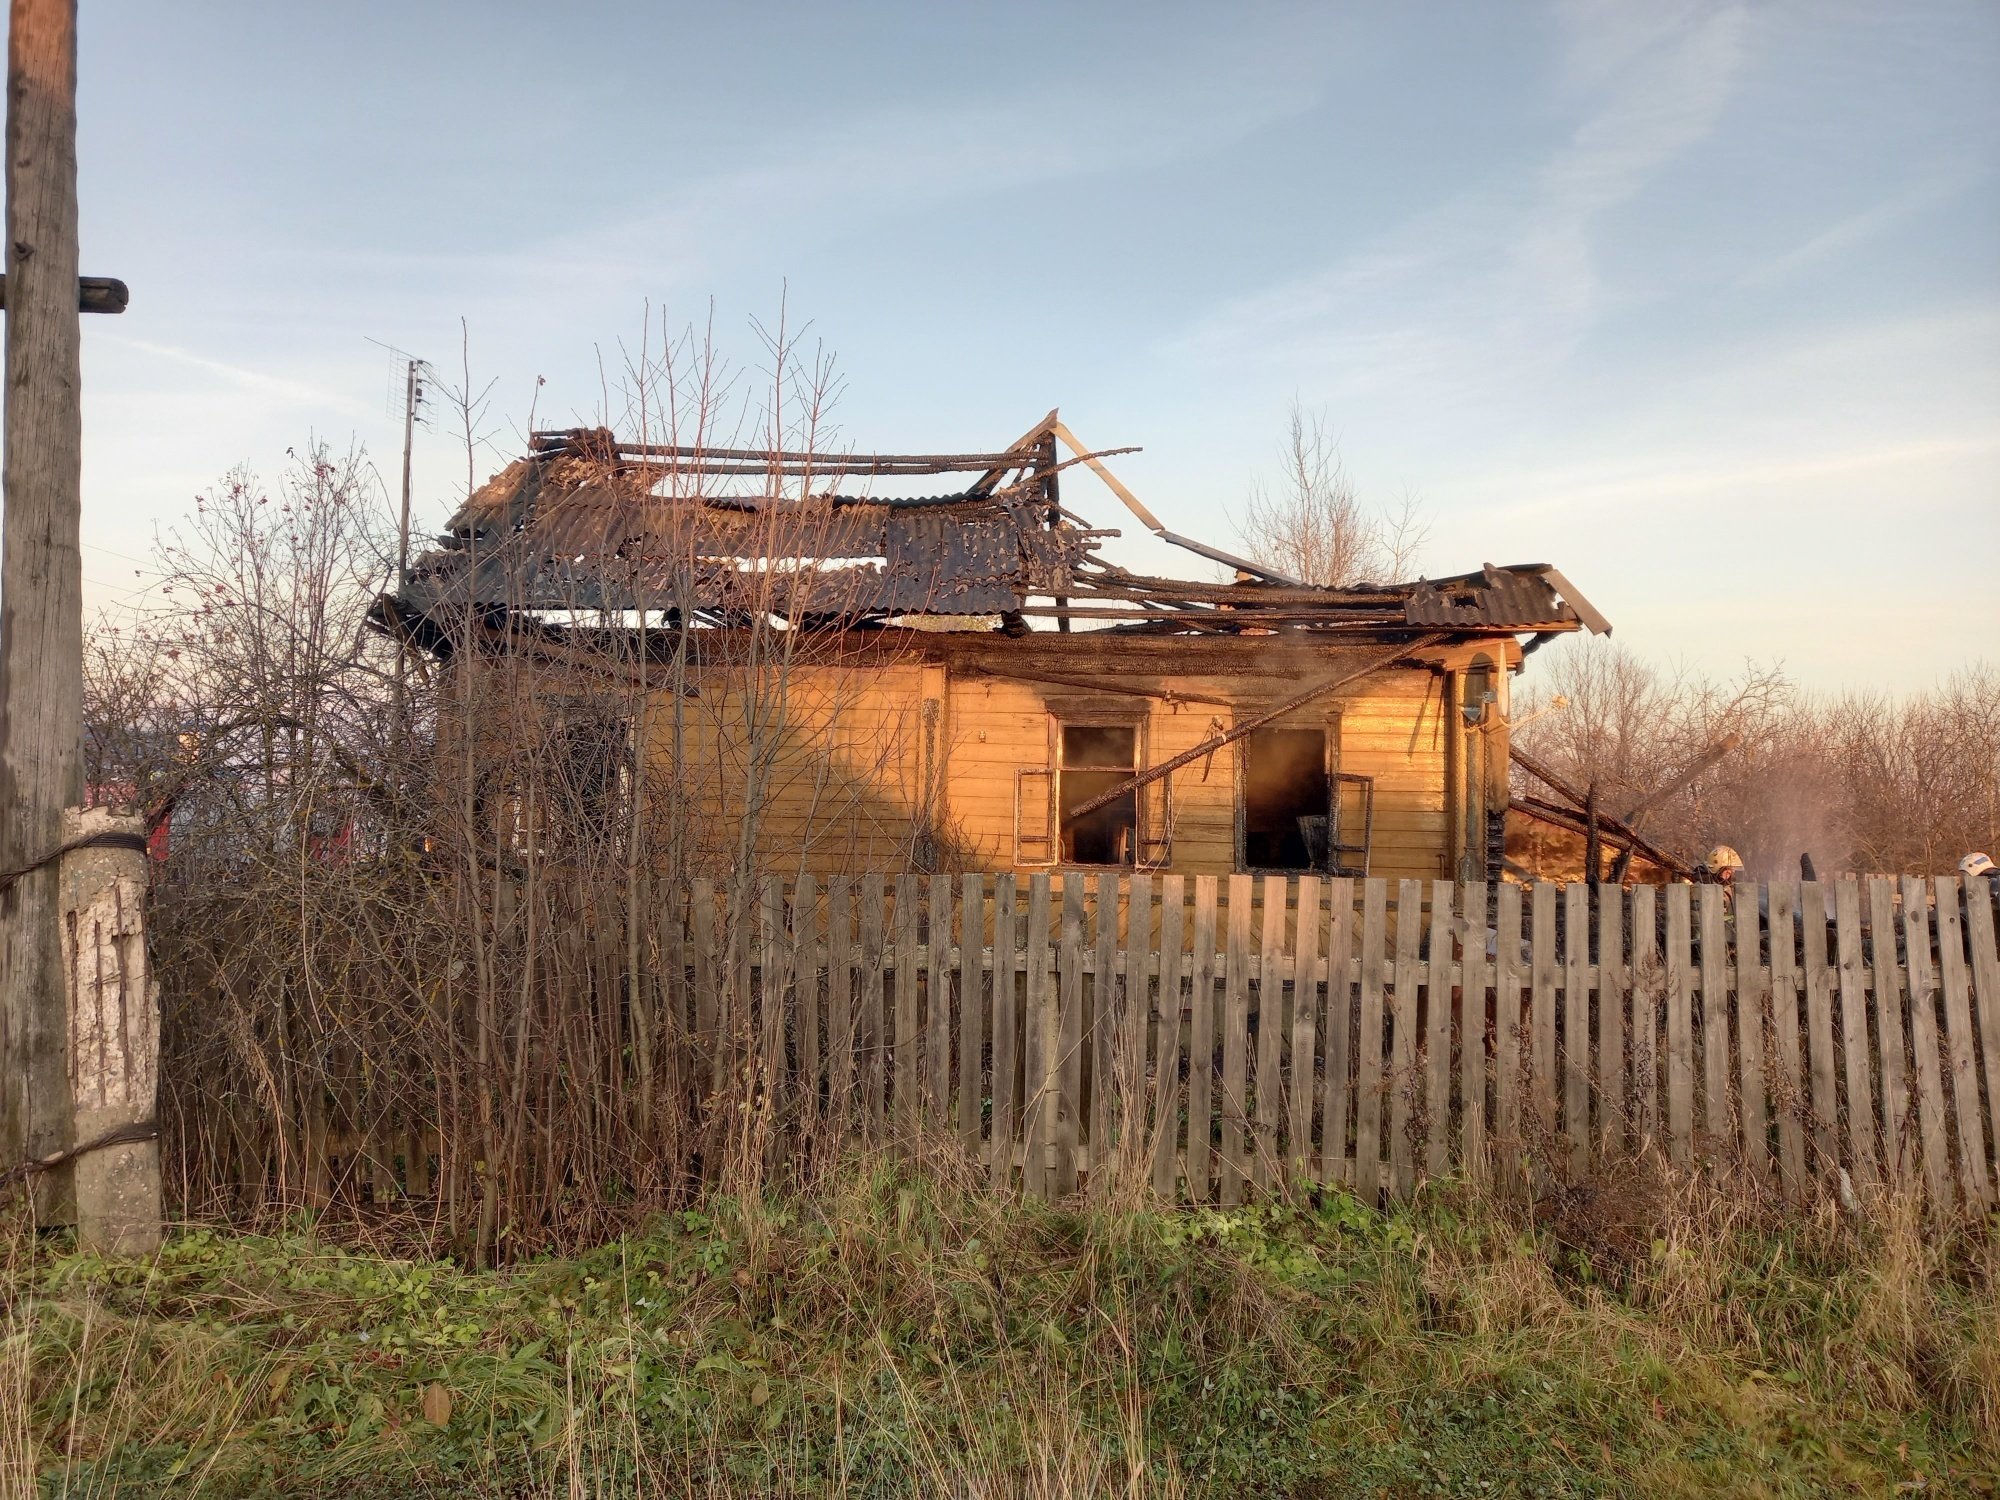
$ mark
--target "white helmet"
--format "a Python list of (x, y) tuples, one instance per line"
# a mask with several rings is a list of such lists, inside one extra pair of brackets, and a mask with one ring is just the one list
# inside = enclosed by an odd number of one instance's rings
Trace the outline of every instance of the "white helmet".
[(1965, 855), (1958, 864), (1958, 870), (1960, 877), (1968, 879), (1993, 875), (1997, 869), (1994, 860), (1982, 851)]
[(1708, 855), (1706, 865), (1711, 872), (1720, 873), (1724, 871), (1741, 871), (1744, 867), (1743, 860), (1734, 848), (1725, 844), (1718, 844)]

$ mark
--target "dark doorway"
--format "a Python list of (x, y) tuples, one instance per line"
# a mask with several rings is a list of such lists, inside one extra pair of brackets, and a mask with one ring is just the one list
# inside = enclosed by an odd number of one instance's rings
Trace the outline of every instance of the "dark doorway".
[(1246, 868), (1277, 871), (1314, 871), (1328, 867), (1331, 801), (1326, 732), (1320, 729), (1263, 728), (1245, 737), (1244, 769), (1243, 857)]
[(1061, 863), (1079, 865), (1130, 866), (1135, 863), (1137, 832), (1137, 794), (1131, 791), (1073, 821), (1067, 810), (1129, 780), (1137, 770), (1138, 732), (1135, 726), (1062, 725), (1060, 731), (1057, 796)]

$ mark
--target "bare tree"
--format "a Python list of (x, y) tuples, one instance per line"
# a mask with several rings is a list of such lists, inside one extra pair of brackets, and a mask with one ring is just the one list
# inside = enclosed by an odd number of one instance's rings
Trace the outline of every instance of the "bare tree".
[[(1778, 873), (1781, 857), (1795, 861), (1800, 847), (1827, 853), (1838, 840), (1830, 827), (1806, 828), (1801, 818), (1787, 818), (1783, 827), (1765, 817), (1766, 771), (1782, 747), (1793, 691), (1780, 668), (1750, 664), (1734, 679), (1718, 680), (1684, 668), (1663, 671), (1613, 642), (1580, 642), (1550, 660), (1516, 701), (1514, 744), (1576, 788), (1595, 787), (1603, 809), (1619, 817), (1636, 817), (1656, 841), (1693, 862), (1717, 842), (1730, 842), (1765, 873)], [(1523, 774), (1524, 790), (1545, 792)], [(1727, 741), (1735, 748), (1718, 756), (1713, 753)]]
[(1516, 744), (1578, 788), (1594, 785), (1607, 812), (1638, 815), (1655, 840), (1694, 862), (1716, 843), (1732, 844), (1761, 877), (1796, 877), (1806, 853), (1820, 872), (1947, 873), (1966, 852), (2000, 847), (2000, 672), (1982, 663), (1935, 688), (1898, 697), (1873, 692), (1801, 696), (1777, 667), (1747, 664), (1738, 676), (1723, 681), (1684, 669), (1664, 671), (1609, 642), (1577, 642), (1550, 661), (1518, 700)]
[(1420, 502), (1407, 493), (1395, 513), (1378, 513), (1364, 504), (1344, 467), (1323, 413), (1309, 413), (1296, 400), (1291, 408), (1277, 485), (1252, 484), (1237, 531), (1249, 554), (1291, 576), (1313, 584), (1338, 587), (1365, 581), (1396, 581), (1413, 573), (1430, 533)]

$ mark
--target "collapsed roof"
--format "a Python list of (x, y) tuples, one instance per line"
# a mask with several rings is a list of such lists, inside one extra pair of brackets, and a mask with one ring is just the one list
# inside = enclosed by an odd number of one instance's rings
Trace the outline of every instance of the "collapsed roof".
[[(1053, 411), (1018, 441), (993, 453), (858, 455), (626, 443), (601, 428), (535, 433), (529, 451), (476, 491), (449, 523), (440, 548), (415, 560), (392, 607), (433, 641), (453, 634), (453, 622), (524, 612), (634, 612), (718, 626), (772, 616), (796, 626), (865, 626), (918, 616), (980, 617), (1016, 634), (1038, 618), (1126, 634), (1237, 634), (1285, 630), (1392, 638), (1411, 631), (1480, 635), (1610, 630), (1607, 622), (1548, 564), (1486, 566), (1476, 573), (1405, 583), (1320, 587), (1168, 531), (1101, 462), (1111, 452), (1084, 451)], [(1089, 465), (1156, 537), (1235, 570), (1228, 583), (1172, 579), (1132, 571), (1101, 556), (1101, 544), (1119, 532), (1089, 527), (1061, 502), (1060, 475), (1077, 464)], [(896, 497), (874, 493), (880, 482), (963, 475), (947, 493)]]

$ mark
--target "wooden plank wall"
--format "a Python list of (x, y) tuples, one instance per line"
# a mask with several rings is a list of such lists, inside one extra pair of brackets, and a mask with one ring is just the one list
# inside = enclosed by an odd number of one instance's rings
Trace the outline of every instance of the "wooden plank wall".
[[(741, 913), (717, 885), (699, 881), (666, 909), (675, 935), (660, 991), (722, 1079), (731, 1025), (746, 1031), (779, 1151), (821, 1154), (849, 1142), (954, 1144), (1002, 1189), (1054, 1196), (1107, 1183), (1184, 1201), (1233, 1203), (1297, 1180), (1346, 1184), (1366, 1199), (1401, 1196), (1440, 1173), (1575, 1174), (1652, 1144), (1680, 1163), (1742, 1173), (1791, 1198), (1847, 1178), (1856, 1192), (1897, 1185), (1986, 1212), (2000, 1193), (2000, 920), (1990, 882), (1911, 878), (1666, 889), (1266, 877), (1115, 877), (1093, 874), (846, 877), (761, 885)], [(380, 1138), (379, 1157), (424, 1160), (418, 1123), (353, 1120), (339, 1135)]]
[[(727, 679), (703, 684), (700, 699), (654, 698), (649, 716), (653, 787), (698, 828), (717, 830), (716, 869), (726, 869), (753, 787), (758, 808), (754, 839), (761, 868), (821, 873), (905, 867), (926, 829), (943, 846), (937, 864), (1000, 871), (1015, 867), (1016, 772), (1050, 768), (1053, 719), (1130, 723), (1143, 728), (1147, 765), (1197, 747), (1217, 730), (1296, 691), (1301, 677), (1335, 670), (1343, 659), (1265, 655), (1228, 674), (1124, 677), (1122, 683), (1162, 694), (1159, 700), (1098, 694), (988, 675), (961, 678), (908, 661), (884, 667), (800, 667), (759, 695)], [(1376, 795), (1371, 874), (1430, 878), (1453, 873), (1448, 738), (1455, 733), (1442, 677), (1425, 669), (1399, 669), (1285, 716), (1278, 725), (1326, 729), (1340, 770), (1373, 777)], [(1227, 874), (1236, 869), (1237, 750), (1228, 748), (1151, 789), (1147, 825), (1169, 835), (1156, 873)]]
[[(1738, 1169), (1791, 1194), (1846, 1170), (1854, 1187), (1911, 1183), (1986, 1209), (1995, 1203), (1995, 1141), (2000, 1131), (2000, 965), (1990, 884), (1905, 879), (1739, 888), (1493, 887), (1421, 881), (1073, 876), (843, 878), (761, 898), (762, 952), (793, 955), (767, 979), (749, 943), (734, 989), (789, 988), (761, 1048), (788, 1139), (829, 1132), (862, 1088), (855, 1129), (953, 1137), (1001, 1183), (1050, 1194), (1118, 1172), (1178, 1199), (1235, 1202), (1287, 1179), (1319, 1178), (1396, 1196), (1447, 1170), (1515, 1172), (1536, 1161), (1571, 1173), (1652, 1140), (1678, 1161)], [(866, 935), (857, 951), (844, 930), (852, 912)], [(703, 927), (732, 930), (721, 909)]]

